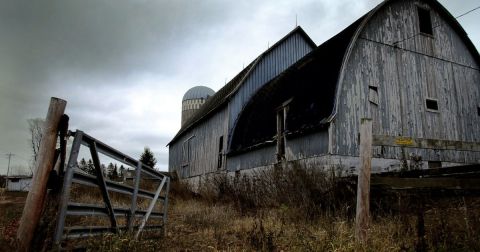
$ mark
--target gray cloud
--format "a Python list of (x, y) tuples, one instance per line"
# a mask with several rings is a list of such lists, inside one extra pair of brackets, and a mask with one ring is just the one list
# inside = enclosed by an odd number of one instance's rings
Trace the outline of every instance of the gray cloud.
[[(67, 112), (70, 116), (71, 129), (80, 129), (136, 158), (147, 145), (155, 152), (160, 169), (167, 169), (168, 155), (165, 145), (180, 127), (180, 104), (183, 93), (193, 85), (207, 85), (217, 90), (264, 50), (294, 28), (295, 17), (315, 42), (320, 43), (331, 37), (381, 1), (314, 0), (294, 1), (283, 0), (269, 1), (231, 1), (209, 0), (205, 1), (103, 0), (58, 0), (36, 1), (18, 0), (14, 1), (0, 0), (0, 132), (0, 154), (11, 152), (17, 154), (12, 164), (20, 170), (27, 166), (30, 154), (26, 119), (44, 117), (50, 96), (55, 96), (68, 100)], [(480, 33), (477, 27), (478, 11), (458, 19), (479, 48)], [(456, 16), (476, 7), (478, 1), (446, 1), (441, 1)], [(5, 173), (6, 159), (0, 157), (0, 174)]]

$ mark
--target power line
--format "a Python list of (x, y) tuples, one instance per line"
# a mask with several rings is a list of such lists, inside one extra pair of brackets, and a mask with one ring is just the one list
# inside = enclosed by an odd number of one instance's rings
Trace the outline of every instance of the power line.
[(467, 12), (456, 17), (454, 18), (457, 19), (470, 13), (480, 8), (480, 6), (477, 7), (469, 11), (467, 11)]
[(6, 188), (8, 188), (8, 181), (9, 173), (10, 165), (11, 157), (15, 155), (11, 153), (7, 153), (9, 154), (5, 154), (8, 158), (7, 174), (6, 175), (7, 179), (6, 180)]
[[(393, 43), (393, 45), (395, 45), (399, 43), (401, 43), (405, 41), (415, 37), (421, 34), (420, 33), (420, 32), (411, 36), (399, 41)], [(477, 7), (472, 9), (454, 18), (457, 19), (466, 15), (478, 9), (480, 9), (480, 6)], [(432, 30), (437, 28), (443, 25), (441, 24), (440, 24), (433, 27)]]

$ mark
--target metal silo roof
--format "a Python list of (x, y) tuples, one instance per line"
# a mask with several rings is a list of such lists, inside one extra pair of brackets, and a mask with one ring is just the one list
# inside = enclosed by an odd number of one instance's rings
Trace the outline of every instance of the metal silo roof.
[(215, 94), (215, 93), (211, 88), (204, 86), (195, 86), (187, 91), (184, 95), (182, 99), (182, 101), (193, 99), (201, 99), (201, 98), (205, 99)]

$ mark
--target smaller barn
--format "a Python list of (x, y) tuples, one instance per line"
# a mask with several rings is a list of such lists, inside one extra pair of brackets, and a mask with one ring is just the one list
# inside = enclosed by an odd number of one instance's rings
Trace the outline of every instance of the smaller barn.
[(6, 183), (7, 191), (22, 191), (27, 192), (30, 190), (32, 178), (31, 176), (8, 176), (6, 179)]

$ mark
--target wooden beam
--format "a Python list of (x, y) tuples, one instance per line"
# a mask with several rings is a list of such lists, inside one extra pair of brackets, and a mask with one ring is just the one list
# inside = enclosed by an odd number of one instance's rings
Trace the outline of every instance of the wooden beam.
[(357, 195), (356, 214), (355, 237), (358, 242), (362, 243), (366, 243), (367, 239), (367, 233), (369, 226), (369, 203), (371, 163), (372, 155), (372, 120), (368, 118), (362, 118), (360, 125), (360, 158), (361, 166), (358, 172)]
[(30, 250), (30, 245), (32, 241), (35, 230), (39, 222), (44, 205), (45, 198), (47, 190), (47, 183), (50, 173), (54, 166), (54, 158), (57, 140), (57, 135), (59, 123), (64, 112), (67, 102), (61, 99), (52, 97), (50, 102), (43, 130), (43, 136), (41, 140), (38, 156), (37, 160), (35, 164), (35, 169), (31, 187), (27, 197), (17, 232), (17, 238), (19, 241), (19, 251), (26, 251)]
[(416, 138), (399, 136), (373, 135), (373, 146), (389, 146), (400, 147), (419, 148), (426, 149), (447, 150), (470, 151), (480, 152), (480, 142), (468, 142), (447, 140), (433, 139)]

